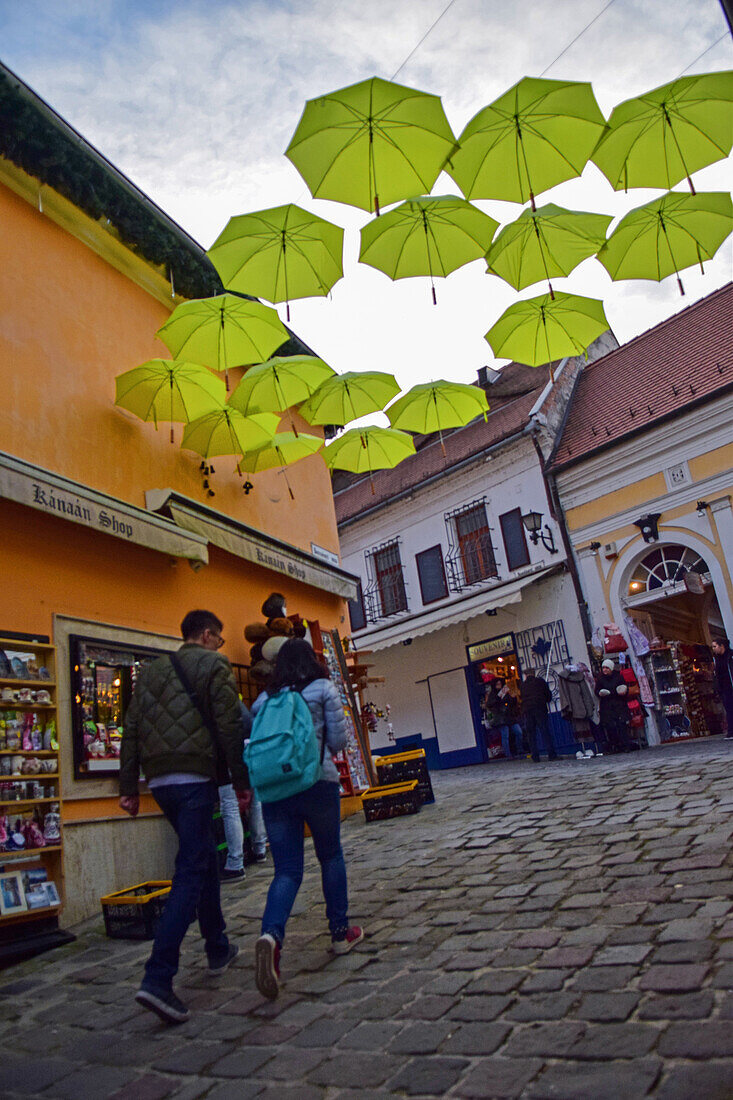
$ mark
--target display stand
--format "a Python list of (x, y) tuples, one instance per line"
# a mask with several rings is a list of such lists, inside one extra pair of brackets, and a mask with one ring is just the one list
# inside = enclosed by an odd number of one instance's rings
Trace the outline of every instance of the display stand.
[[(34, 819), (41, 835), (47, 813), (57, 813), (58, 838), (39, 846), (0, 851), (0, 968), (73, 940), (74, 936), (58, 928), (58, 917), (64, 902), (63, 839), (61, 783), (58, 748), (50, 747), (51, 731), (57, 729), (55, 646), (43, 643), (0, 638), (0, 648), (23, 674), (0, 678), (0, 773), (0, 818), (7, 821), (8, 843), (17, 826)], [(27, 748), (31, 725), (36, 746)], [(36, 761), (43, 770), (31, 771), (31, 761)], [(36, 701), (39, 693), (51, 702)], [(23, 729), (27, 732), (23, 749)]]
[(643, 658), (645, 670), (653, 690), (655, 707), (660, 715), (660, 731), (662, 743), (693, 739), (722, 731), (722, 713), (712, 690), (713, 664), (710, 652), (706, 646), (672, 642), (665, 646), (651, 650)]

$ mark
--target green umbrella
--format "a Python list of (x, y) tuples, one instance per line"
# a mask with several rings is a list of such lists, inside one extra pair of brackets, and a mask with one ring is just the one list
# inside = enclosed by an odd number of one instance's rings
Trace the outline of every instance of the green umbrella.
[(496, 237), (486, 255), (486, 260), (489, 273), (497, 275), (518, 290), (545, 279), (550, 283), (550, 294), (554, 295), (550, 281), (552, 277), (568, 276), (579, 263), (595, 254), (605, 241), (607, 228), (613, 217), (601, 214), (572, 211), (550, 204), (535, 209), (525, 209), (517, 220), (505, 226)]
[(209, 298), (189, 300), (177, 306), (166, 323), (156, 332), (173, 354), (186, 358), (225, 373), (228, 389), (228, 369), (262, 361), (287, 341), (290, 335), (275, 310), (258, 302), (227, 293)]
[(374, 470), (393, 468), (411, 454), (415, 453), (415, 446), (411, 436), (399, 430), (369, 426), (348, 430), (323, 449), (323, 456), (329, 469), (342, 469), (357, 473), (369, 473), (372, 492), (374, 495), (374, 486), (370, 475)]
[(393, 279), (421, 276), (430, 276), (434, 305), (436, 300), (434, 276), (444, 277), (459, 267), (484, 255), (499, 223), (463, 199), (452, 196), (413, 198), (368, 224), (361, 232), (360, 261), (383, 271)]
[(342, 426), (350, 421), (383, 409), (388, 402), (399, 393), (399, 386), (392, 374), (373, 371), (349, 372), (331, 377), (321, 384), (312, 396), (299, 407), (299, 412), (308, 423), (315, 425), (335, 425)]
[(243, 455), (242, 462), (248, 472), (255, 473), (278, 467), (283, 468), (283, 472), (290, 497), (294, 500), (294, 495), (286, 474), (284, 468), (317, 452), (323, 445), (322, 438), (303, 433), (282, 432), (260, 446), (249, 451)]
[(694, 172), (728, 155), (733, 144), (733, 70), (683, 77), (618, 105), (614, 110), (591, 158), (607, 178), (615, 190), (626, 190), (630, 187), (657, 187), (669, 189), (686, 177), (692, 194), (696, 192), (690, 177)]
[(486, 416), (488, 405), (485, 393), (481, 388), (472, 385), (440, 380), (414, 386), (387, 409), (387, 414), (393, 427), (423, 433), (439, 432), (441, 445), (444, 454), (442, 431), (463, 426), (481, 414)]
[(279, 417), (271, 413), (260, 414), (246, 417), (236, 410), (226, 407), (217, 411), (204, 415), (189, 423), (184, 430), (182, 447), (194, 451), (207, 459), (219, 455), (239, 455), (248, 450), (266, 443), (275, 435), (279, 422)]
[(307, 102), (286, 154), (306, 182), (313, 197), (335, 200), (379, 214), (381, 207), (416, 194), (429, 194), (455, 142), (439, 97), (374, 77)]
[[(248, 416), (255, 412), (284, 411), (304, 401), (314, 393), (322, 383), (335, 374), (332, 368), (316, 356), (296, 355), (285, 357), (275, 357), (249, 369), (229, 398), (229, 405)], [(291, 416), (291, 427), (296, 438), (298, 434)]]
[(287, 319), (290, 320), (289, 300), (312, 296), (325, 296), (342, 276), (343, 229), (291, 203), (284, 206), (231, 218), (222, 232), (207, 253), (227, 288), (263, 297), (272, 302), (287, 302)]
[(153, 421), (157, 427), (158, 420), (168, 420), (170, 424), (170, 440), (174, 441), (173, 422), (186, 422), (223, 406), (225, 399), (225, 388), (223, 382), (201, 365), (178, 360), (158, 359), (150, 360), (139, 366), (117, 376), (115, 404), (133, 413), (144, 421)]
[(698, 263), (704, 274), (703, 260), (711, 259), (733, 228), (733, 203), (728, 192), (690, 193), (670, 192), (663, 196), (631, 211), (623, 218), (598, 254), (598, 258), (614, 281), (626, 279), (646, 279), (659, 281), (674, 273), (682, 295), (684, 290), (679, 271)]
[(566, 180), (581, 174), (601, 134), (605, 121), (596, 101), (590, 84), (526, 77), (480, 112), (467, 125), (458, 140), (458, 149), (451, 154), (445, 169), (458, 184), (466, 198), (499, 199), (524, 203), (529, 199), (534, 210), (536, 195)]
[(584, 354), (591, 343), (609, 328), (601, 301), (558, 292), (553, 299), (549, 294), (515, 303), (506, 310), (485, 336), (497, 357), (506, 357), (531, 366), (537, 366), (567, 357)]

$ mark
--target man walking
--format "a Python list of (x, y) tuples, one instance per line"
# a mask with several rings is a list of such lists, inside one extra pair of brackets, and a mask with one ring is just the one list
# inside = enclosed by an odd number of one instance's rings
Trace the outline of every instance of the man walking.
[(549, 727), (548, 705), (552, 698), (552, 694), (548, 684), (541, 676), (537, 676), (533, 669), (527, 669), (520, 687), (523, 717), (533, 762), (540, 762), (540, 744), (538, 734), (542, 734), (546, 743), (549, 760), (557, 760), (557, 754)]
[(120, 806), (134, 818), (139, 809), (138, 778), (141, 767), (152, 794), (178, 836), (179, 846), (171, 890), (157, 929), (152, 950), (136, 1000), (168, 1023), (181, 1023), (189, 1017), (189, 1011), (173, 992), (172, 983), (178, 969), (181, 941), (197, 915), (211, 974), (222, 974), (239, 950), (228, 942), (220, 901), (219, 877), (212, 818), (217, 796), (217, 781), (225, 783), (226, 767), (245, 809), (251, 797), (247, 772), (242, 760), (243, 730), (235, 681), (228, 660), (216, 652), (224, 644), (221, 621), (209, 610), (189, 611), (181, 625), (183, 644), (176, 654), (158, 657), (140, 672), (124, 724), (120, 762)]

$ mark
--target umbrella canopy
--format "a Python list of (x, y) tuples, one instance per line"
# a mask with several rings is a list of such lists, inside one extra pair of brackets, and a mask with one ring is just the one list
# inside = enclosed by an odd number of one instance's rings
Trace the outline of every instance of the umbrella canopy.
[(670, 192), (663, 196), (631, 211), (623, 218), (598, 254), (598, 258), (614, 281), (626, 279), (646, 279), (659, 281), (674, 273), (682, 295), (685, 291), (678, 272), (696, 263), (703, 269), (703, 260), (710, 259), (733, 229), (733, 203), (728, 192), (712, 192), (695, 194)]
[[(229, 405), (248, 416), (253, 413), (271, 411), (283, 411), (306, 400), (316, 391), (321, 384), (336, 373), (322, 360), (314, 356), (296, 355), (287, 357), (275, 357), (253, 367), (247, 372), (229, 398)], [(294, 436), (298, 434), (291, 420)]]
[(596, 101), (590, 84), (525, 77), (491, 104), (482, 110), (467, 124), (458, 141), (459, 148), (452, 153), (445, 167), (467, 198), (498, 199), (524, 203), (529, 199), (533, 207), (536, 194), (581, 174), (601, 134), (605, 121)]
[(173, 422), (185, 422), (224, 406), (225, 397), (224, 383), (204, 367), (198, 364), (177, 360), (152, 359), (139, 366), (117, 376), (115, 404), (133, 413), (144, 421), (154, 421), (157, 427), (158, 420), (168, 420), (171, 426), (171, 442), (173, 442)]
[(507, 357), (524, 364), (537, 366), (566, 357), (583, 354), (591, 343), (609, 327), (601, 301), (558, 292), (552, 299), (549, 294), (518, 302), (508, 308), (485, 336), (497, 357)]
[(227, 407), (200, 417), (188, 424), (184, 431), (182, 447), (194, 451), (207, 459), (219, 455), (231, 455), (238, 456), (252, 448), (266, 443), (275, 435), (279, 422), (279, 417), (271, 413), (260, 414), (246, 417), (236, 410)]
[(290, 300), (312, 296), (325, 296), (342, 276), (343, 229), (293, 204), (231, 218), (207, 253), (227, 288), (263, 297), (272, 302), (286, 302), (288, 320)]
[(578, 264), (596, 253), (604, 243), (612, 216), (566, 210), (551, 203), (533, 210), (525, 209), (517, 220), (504, 227), (496, 237), (486, 255), (486, 260), (489, 273), (497, 275), (518, 290), (544, 279), (569, 275)]
[(307, 102), (286, 154), (302, 176), (314, 197), (334, 200), (379, 214), (380, 207), (416, 194), (428, 194), (456, 142), (439, 97), (374, 77)]
[(414, 441), (410, 435), (399, 430), (376, 427), (364, 427), (350, 429), (324, 448), (323, 457), (329, 469), (342, 469), (357, 473), (369, 473), (372, 495), (375, 491), (371, 473), (376, 470), (393, 468), (415, 451)]
[(682, 77), (649, 92), (619, 104), (614, 110), (591, 158), (607, 178), (615, 190), (626, 190), (630, 187), (658, 187), (669, 189), (686, 177), (692, 194), (695, 188), (690, 177), (694, 172), (728, 155), (733, 145), (733, 70)]
[(261, 362), (289, 339), (289, 334), (275, 310), (258, 302), (225, 293), (211, 298), (190, 300), (177, 306), (170, 317), (157, 333), (172, 353), (222, 372), (227, 372), (229, 368)]
[(299, 412), (308, 423), (316, 425), (328, 424), (342, 426), (350, 421), (383, 409), (388, 402), (399, 393), (399, 386), (392, 374), (373, 371), (364, 371), (332, 376), (322, 383), (312, 396), (299, 407)]
[(433, 281), (435, 276), (444, 277), (459, 267), (481, 257), (486, 251), (498, 226), (496, 221), (463, 199), (452, 196), (412, 198), (366, 226), (361, 232), (360, 261), (383, 271), (393, 279), (421, 276), (430, 276), (434, 304), (436, 299)]
[(489, 411), (485, 392), (479, 386), (439, 380), (414, 386), (387, 409), (387, 414), (393, 427), (426, 434), (463, 426), (478, 416)]
[[(278, 467), (283, 468), (315, 453), (324, 445), (322, 438), (303, 433), (282, 432), (260, 446), (249, 451), (243, 455), (242, 463), (248, 472), (255, 473)], [(294, 495), (286, 474), (285, 479), (290, 497), (294, 500)]]

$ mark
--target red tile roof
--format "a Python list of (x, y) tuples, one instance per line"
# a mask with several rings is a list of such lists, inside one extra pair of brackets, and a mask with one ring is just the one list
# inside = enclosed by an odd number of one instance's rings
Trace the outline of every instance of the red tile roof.
[(581, 374), (572, 400), (564, 429), (555, 449), (550, 468), (556, 471), (677, 414), (733, 385), (733, 282), (713, 293), (601, 358), (587, 365)]
[(529, 414), (548, 379), (548, 367), (529, 368), (512, 362), (502, 369), (500, 378), (486, 390), (491, 410), (485, 422), (482, 418), (462, 428), (443, 433), (444, 457), (437, 435), (416, 438), (417, 453), (404, 460), (394, 469), (374, 473), (371, 482), (368, 476), (353, 480), (343, 488), (339, 488), (340, 481), (335, 479), (334, 494), (337, 522), (342, 523), (373, 507), (386, 503), (400, 493), (420, 485), (433, 476), (449, 472), (450, 468), (519, 432), (527, 423)]

